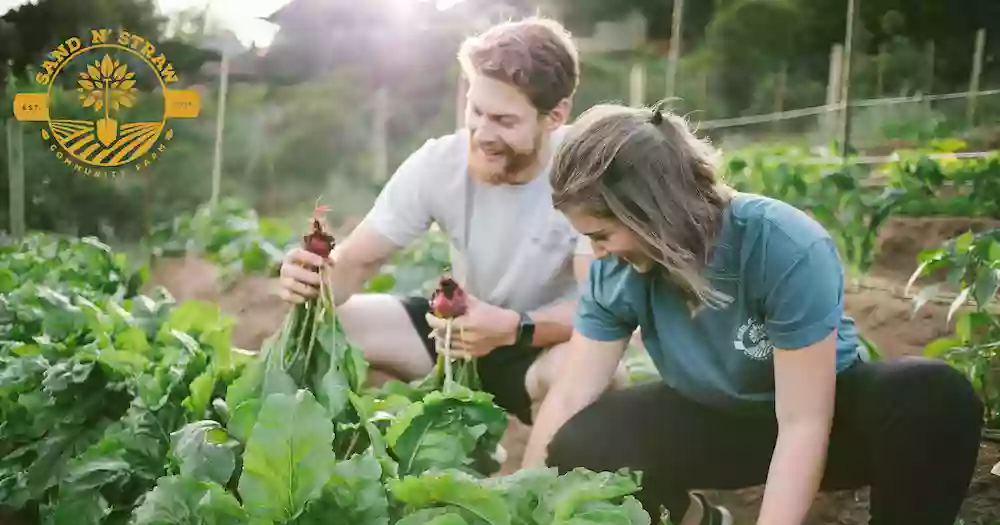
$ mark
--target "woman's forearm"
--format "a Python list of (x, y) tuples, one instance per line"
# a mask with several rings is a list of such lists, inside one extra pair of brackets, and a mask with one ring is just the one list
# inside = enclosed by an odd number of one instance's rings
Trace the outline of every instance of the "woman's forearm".
[(811, 422), (780, 430), (774, 451), (766, 484), (762, 507), (757, 523), (761, 525), (801, 525), (819, 488), (825, 467), (829, 434), (829, 426)]

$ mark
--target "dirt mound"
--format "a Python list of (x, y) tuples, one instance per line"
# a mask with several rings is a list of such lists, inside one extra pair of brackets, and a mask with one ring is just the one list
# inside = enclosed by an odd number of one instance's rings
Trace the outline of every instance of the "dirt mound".
[(938, 247), (944, 242), (969, 230), (977, 232), (1000, 227), (1000, 221), (985, 218), (941, 217), (896, 217), (888, 219), (880, 230), (876, 244), (874, 262), (870, 274), (877, 277), (892, 278), (904, 284), (918, 267), (917, 258), (922, 251)]
[(210, 262), (190, 256), (183, 258), (157, 259), (151, 270), (147, 291), (156, 286), (164, 286), (178, 301), (191, 300), (203, 300), (217, 303), (223, 313), (233, 316), (235, 320), (232, 342), (235, 347), (254, 351), (259, 350), (264, 340), (278, 329), (289, 308), (287, 304), (279, 297), (277, 280), (258, 276), (241, 276), (226, 289), (220, 282), (220, 269)]
[[(928, 302), (917, 312), (913, 314), (913, 299), (903, 295), (903, 285), (875, 278), (869, 278), (862, 283), (847, 289), (845, 296), (845, 310), (847, 315), (853, 318), (860, 333), (874, 343), (885, 358), (906, 355), (920, 355), (924, 347), (933, 340), (949, 335), (953, 328), (947, 321), (948, 305), (936, 302)], [(914, 295), (919, 292), (919, 287), (909, 292)]]

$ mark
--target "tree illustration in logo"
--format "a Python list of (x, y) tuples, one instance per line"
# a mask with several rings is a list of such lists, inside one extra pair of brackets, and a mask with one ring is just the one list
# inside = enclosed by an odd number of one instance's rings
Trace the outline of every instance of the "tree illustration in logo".
[(121, 107), (132, 108), (136, 100), (135, 73), (127, 70), (126, 64), (113, 59), (107, 54), (100, 60), (88, 65), (86, 72), (81, 72), (79, 82), (79, 95), (83, 107), (91, 107), (96, 111), (104, 110), (104, 117), (96, 121), (96, 134), (99, 141), (106, 146), (110, 146), (117, 139), (119, 131), (118, 121), (111, 116), (111, 110), (117, 110)]

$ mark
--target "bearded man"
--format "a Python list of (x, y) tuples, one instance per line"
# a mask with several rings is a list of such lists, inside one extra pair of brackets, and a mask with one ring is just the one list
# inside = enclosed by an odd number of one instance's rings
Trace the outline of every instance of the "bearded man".
[[(299, 302), (316, 295), (320, 277), (306, 266), (332, 266), (332, 286), (347, 339), (362, 349), (371, 367), (408, 381), (430, 373), (437, 354), (432, 335), (444, 322), (429, 314), (428, 298), (361, 293), (364, 285), (396, 254), (437, 223), (451, 241), (454, 276), (470, 297), (467, 313), (454, 321), (452, 349), (481, 359), (478, 368), (484, 390), (492, 394), (496, 403), (528, 425), (549, 388), (570, 337), (579, 285), (584, 282), (593, 257), (592, 247), (553, 206), (548, 174), (554, 150), (563, 138), (579, 76), (579, 55), (568, 32), (558, 23), (540, 17), (497, 25), (463, 43), (457, 56), (468, 85), (465, 127), (455, 133), (429, 140), (399, 166), (362, 222), (339, 244), (326, 261), (300, 248), (287, 253), (281, 271), (282, 296), (287, 302)], [(623, 381), (625, 369), (621, 369), (613, 386)]]

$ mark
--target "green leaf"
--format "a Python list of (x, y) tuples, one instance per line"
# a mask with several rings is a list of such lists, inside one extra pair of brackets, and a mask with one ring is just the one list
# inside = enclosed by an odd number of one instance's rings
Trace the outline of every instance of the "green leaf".
[(988, 258), (992, 263), (1000, 262), (1000, 241), (996, 240), (992, 240), (989, 247), (988, 252)]
[(962, 343), (967, 343), (971, 340), (972, 330), (971, 321), (972, 317), (970, 312), (964, 312), (956, 318), (955, 329), (955, 334)]
[(115, 345), (118, 349), (139, 354), (146, 354), (150, 351), (151, 347), (147, 339), (145, 331), (137, 326), (133, 326), (126, 329), (115, 336)]
[(188, 409), (189, 413), (195, 418), (202, 417), (210, 404), (212, 395), (216, 384), (216, 378), (212, 368), (204, 371), (192, 381), (189, 387), (189, 395), (182, 402), (182, 406)]
[(969, 251), (973, 244), (973, 233), (970, 229), (965, 232), (954, 240), (954, 249), (956, 254), (963, 254)]
[[(535, 514), (537, 521), (548, 523), (560, 523), (573, 517), (575, 513), (589, 502), (612, 500), (635, 493), (639, 488), (639, 475), (623, 469), (617, 472), (593, 472), (579, 467), (559, 477), (550, 488), (551, 492), (546, 495), (546, 505), (540, 505)], [(539, 514), (544, 514), (545, 520), (540, 519)], [(546, 511), (551, 507), (551, 515)]]
[(492, 525), (511, 525), (511, 517), (506, 505), (501, 496), (480, 485), (476, 479), (459, 471), (446, 471), (421, 474), (417, 476), (407, 476), (400, 479), (393, 479), (388, 482), (388, 489), (395, 499), (415, 510), (446, 504), (450, 504), (464, 508)]
[(382, 273), (371, 279), (366, 290), (369, 293), (387, 293), (392, 291), (396, 284), (396, 280), (393, 274), (389, 273)]
[(487, 456), (492, 453), (507, 427), (506, 413), (493, 403), (491, 395), (484, 392), (476, 392), (460, 386), (454, 386), (447, 392), (435, 391), (428, 394), (422, 401), (412, 404), (392, 422), (386, 431), (386, 440), (398, 459), (401, 474), (412, 474), (434, 469), (472, 467), (477, 457)]
[(923, 350), (923, 355), (932, 358), (937, 358), (954, 348), (962, 346), (962, 342), (959, 339), (946, 337), (937, 339), (927, 344)]
[(995, 269), (988, 267), (980, 267), (974, 285), (974, 292), (973, 297), (977, 305), (982, 308), (994, 300), (1000, 287), (1000, 269)]
[(262, 402), (259, 398), (253, 398), (242, 403), (232, 410), (230, 419), (227, 423), (227, 429), (230, 434), (241, 442), (247, 442), (257, 421)]
[(293, 395), (273, 394), (264, 400), (256, 423), (250, 435), (243, 457), (243, 469), (239, 482), (238, 489), (252, 517), (256, 519), (283, 522), (296, 519), (305, 509), (308, 503), (320, 496), (323, 488), (332, 475), (335, 459), (332, 449), (334, 428), (324, 409), (308, 390), (299, 390)]
[(298, 521), (298, 525), (324, 525), (334, 517), (340, 522), (356, 525), (387, 525), (389, 521), (389, 505), (386, 490), (381, 480), (382, 472), (379, 461), (369, 452), (355, 455), (350, 460), (338, 462), (334, 468), (334, 473), (324, 488), (322, 498), (313, 503)]
[(236, 465), (235, 450), (239, 443), (231, 439), (218, 422), (205, 420), (188, 424), (171, 434), (171, 454), (179, 460), (180, 475), (202, 481), (211, 481), (224, 485), (228, 484)]
[(410, 514), (397, 521), (395, 525), (470, 525), (470, 523), (459, 513), (460, 509), (450, 506), (445, 507), (422, 509), (412, 514)]
[(169, 476), (158, 479), (155, 489), (148, 493), (140, 506), (134, 510), (134, 525), (247, 525), (247, 515), (234, 497), (217, 484), (205, 482), (182, 476)]
[(92, 492), (76, 492), (59, 497), (55, 505), (44, 513), (46, 516), (45, 525), (101, 525), (111, 510), (105, 498), (98, 491)]

